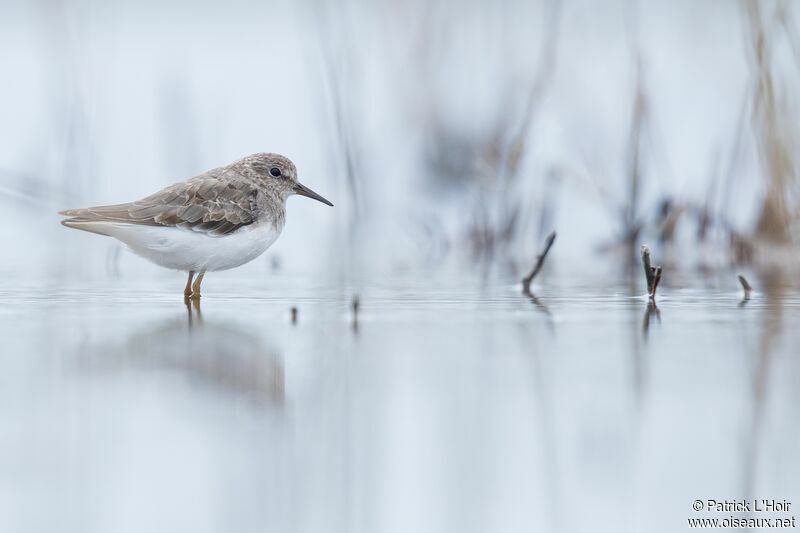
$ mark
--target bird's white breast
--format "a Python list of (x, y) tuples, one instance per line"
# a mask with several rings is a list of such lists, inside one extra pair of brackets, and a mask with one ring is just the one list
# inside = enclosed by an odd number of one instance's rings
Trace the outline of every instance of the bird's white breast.
[(204, 233), (177, 227), (165, 227), (125, 224), (114, 224), (104, 227), (104, 233), (124, 242), (133, 252), (163, 267), (186, 271), (192, 270), (197, 272), (226, 270), (242, 265), (256, 258), (269, 248), (279, 236), (283, 228), (282, 222), (276, 226), (272, 221), (264, 220), (241, 228), (231, 233), (220, 236), (210, 236)]

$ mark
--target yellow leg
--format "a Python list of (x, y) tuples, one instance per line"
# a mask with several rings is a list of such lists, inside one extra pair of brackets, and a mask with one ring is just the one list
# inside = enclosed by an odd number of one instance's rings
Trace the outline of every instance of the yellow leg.
[(184, 295), (187, 300), (192, 294), (192, 280), (194, 275), (194, 271), (190, 271), (189, 270), (187, 283), (184, 291)]
[(199, 300), (201, 296), (200, 291), (200, 286), (202, 282), (204, 276), (204, 272), (200, 272), (198, 276), (192, 285), (192, 291), (191, 298), (194, 300)]

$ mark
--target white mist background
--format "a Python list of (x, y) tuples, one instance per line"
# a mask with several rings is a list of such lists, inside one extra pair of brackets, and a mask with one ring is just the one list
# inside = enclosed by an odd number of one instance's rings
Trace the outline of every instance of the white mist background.
[[(55, 210), (128, 201), (259, 150), (280, 152), (296, 161), (302, 181), (336, 203), (332, 210), (303, 199), (290, 199), (288, 223), (281, 240), (252, 269), (262, 268), (275, 255), (289, 271), (308, 273), (335, 272), (337, 277), (416, 269), (429, 244), (421, 241), (421, 228), (430, 223), (442, 228), (457, 253), (475, 189), (430, 189), (424, 163), (427, 121), (432, 109), (451, 130), (480, 135), (506, 115), (515, 127), (537, 70), (551, 3), (407, 2), (84, 2), (6, 2), (3, 6), (0, 65), (5, 74), (0, 99), (0, 201), (15, 220), (0, 230), (10, 255), (0, 268), (3, 274), (103, 276), (110, 243), (59, 227)], [(622, 201), (626, 193), (626, 157), (635, 83), (634, 57), (640, 57), (651, 125), (643, 152), (643, 211), (654, 211), (659, 197), (702, 202), (712, 173), (728, 164), (749, 79), (742, 7), (732, 2), (572, 2), (561, 4), (554, 66), (528, 135), (518, 194), (539, 198), (549, 172), (558, 171), (553, 224), (561, 236), (553, 258), (572, 258), (615, 237), (615, 222), (596, 185)], [(762, 190), (753, 142), (746, 140), (739, 168), (741, 186), (732, 198), (732, 220), (743, 228), (752, 222)], [(797, 72), (787, 51), (778, 48), (776, 64), (785, 64), (783, 96), (794, 101)], [(352, 154), (361, 197), (358, 210), (347, 187), (346, 153)], [(124, 275), (156, 272), (128, 253), (121, 256)], [(534, 233), (523, 256), (535, 254), (541, 242)], [(74, 249), (81, 250), (80, 265), (74, 265)]]

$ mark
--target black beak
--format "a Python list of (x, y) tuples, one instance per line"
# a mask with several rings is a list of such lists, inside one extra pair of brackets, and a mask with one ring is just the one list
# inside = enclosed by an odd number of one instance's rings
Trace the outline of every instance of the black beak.
[(294, 188), (295, 193), (299, 195), (308, 197), (314, 199), (330, 206), (334, 206), (331, 202), (302, 184), (297, 183)]

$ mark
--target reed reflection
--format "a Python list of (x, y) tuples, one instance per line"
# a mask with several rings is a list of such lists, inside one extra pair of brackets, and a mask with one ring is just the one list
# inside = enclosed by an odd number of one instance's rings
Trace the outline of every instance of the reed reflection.
[(646, 340), (648, 334), (651, 323), (655, 322), (660, 323), (661, 319), (660, 311), (658, 307), (654, 301), (649, 300), (644, 314), (643, 325), (642, 331)]
[[(752, 393), (753, 399), (749, 430), (747, 434), (743, 459), (744, 494), (754, 498), (760, 441), (764, 420), (764, 413), (770, 392), (768, 385), (775, 346), (781, 337), (783, 326), (783, 309), (786, 296), (787, 284), (779, 270), (763, 272), (760, 276), (760, 286), (767, 304), (760, 310), (760, 332), (752, 379)], [(741, 305), (749, 299), (750, 287), (745, 287), (746, 296)]]

